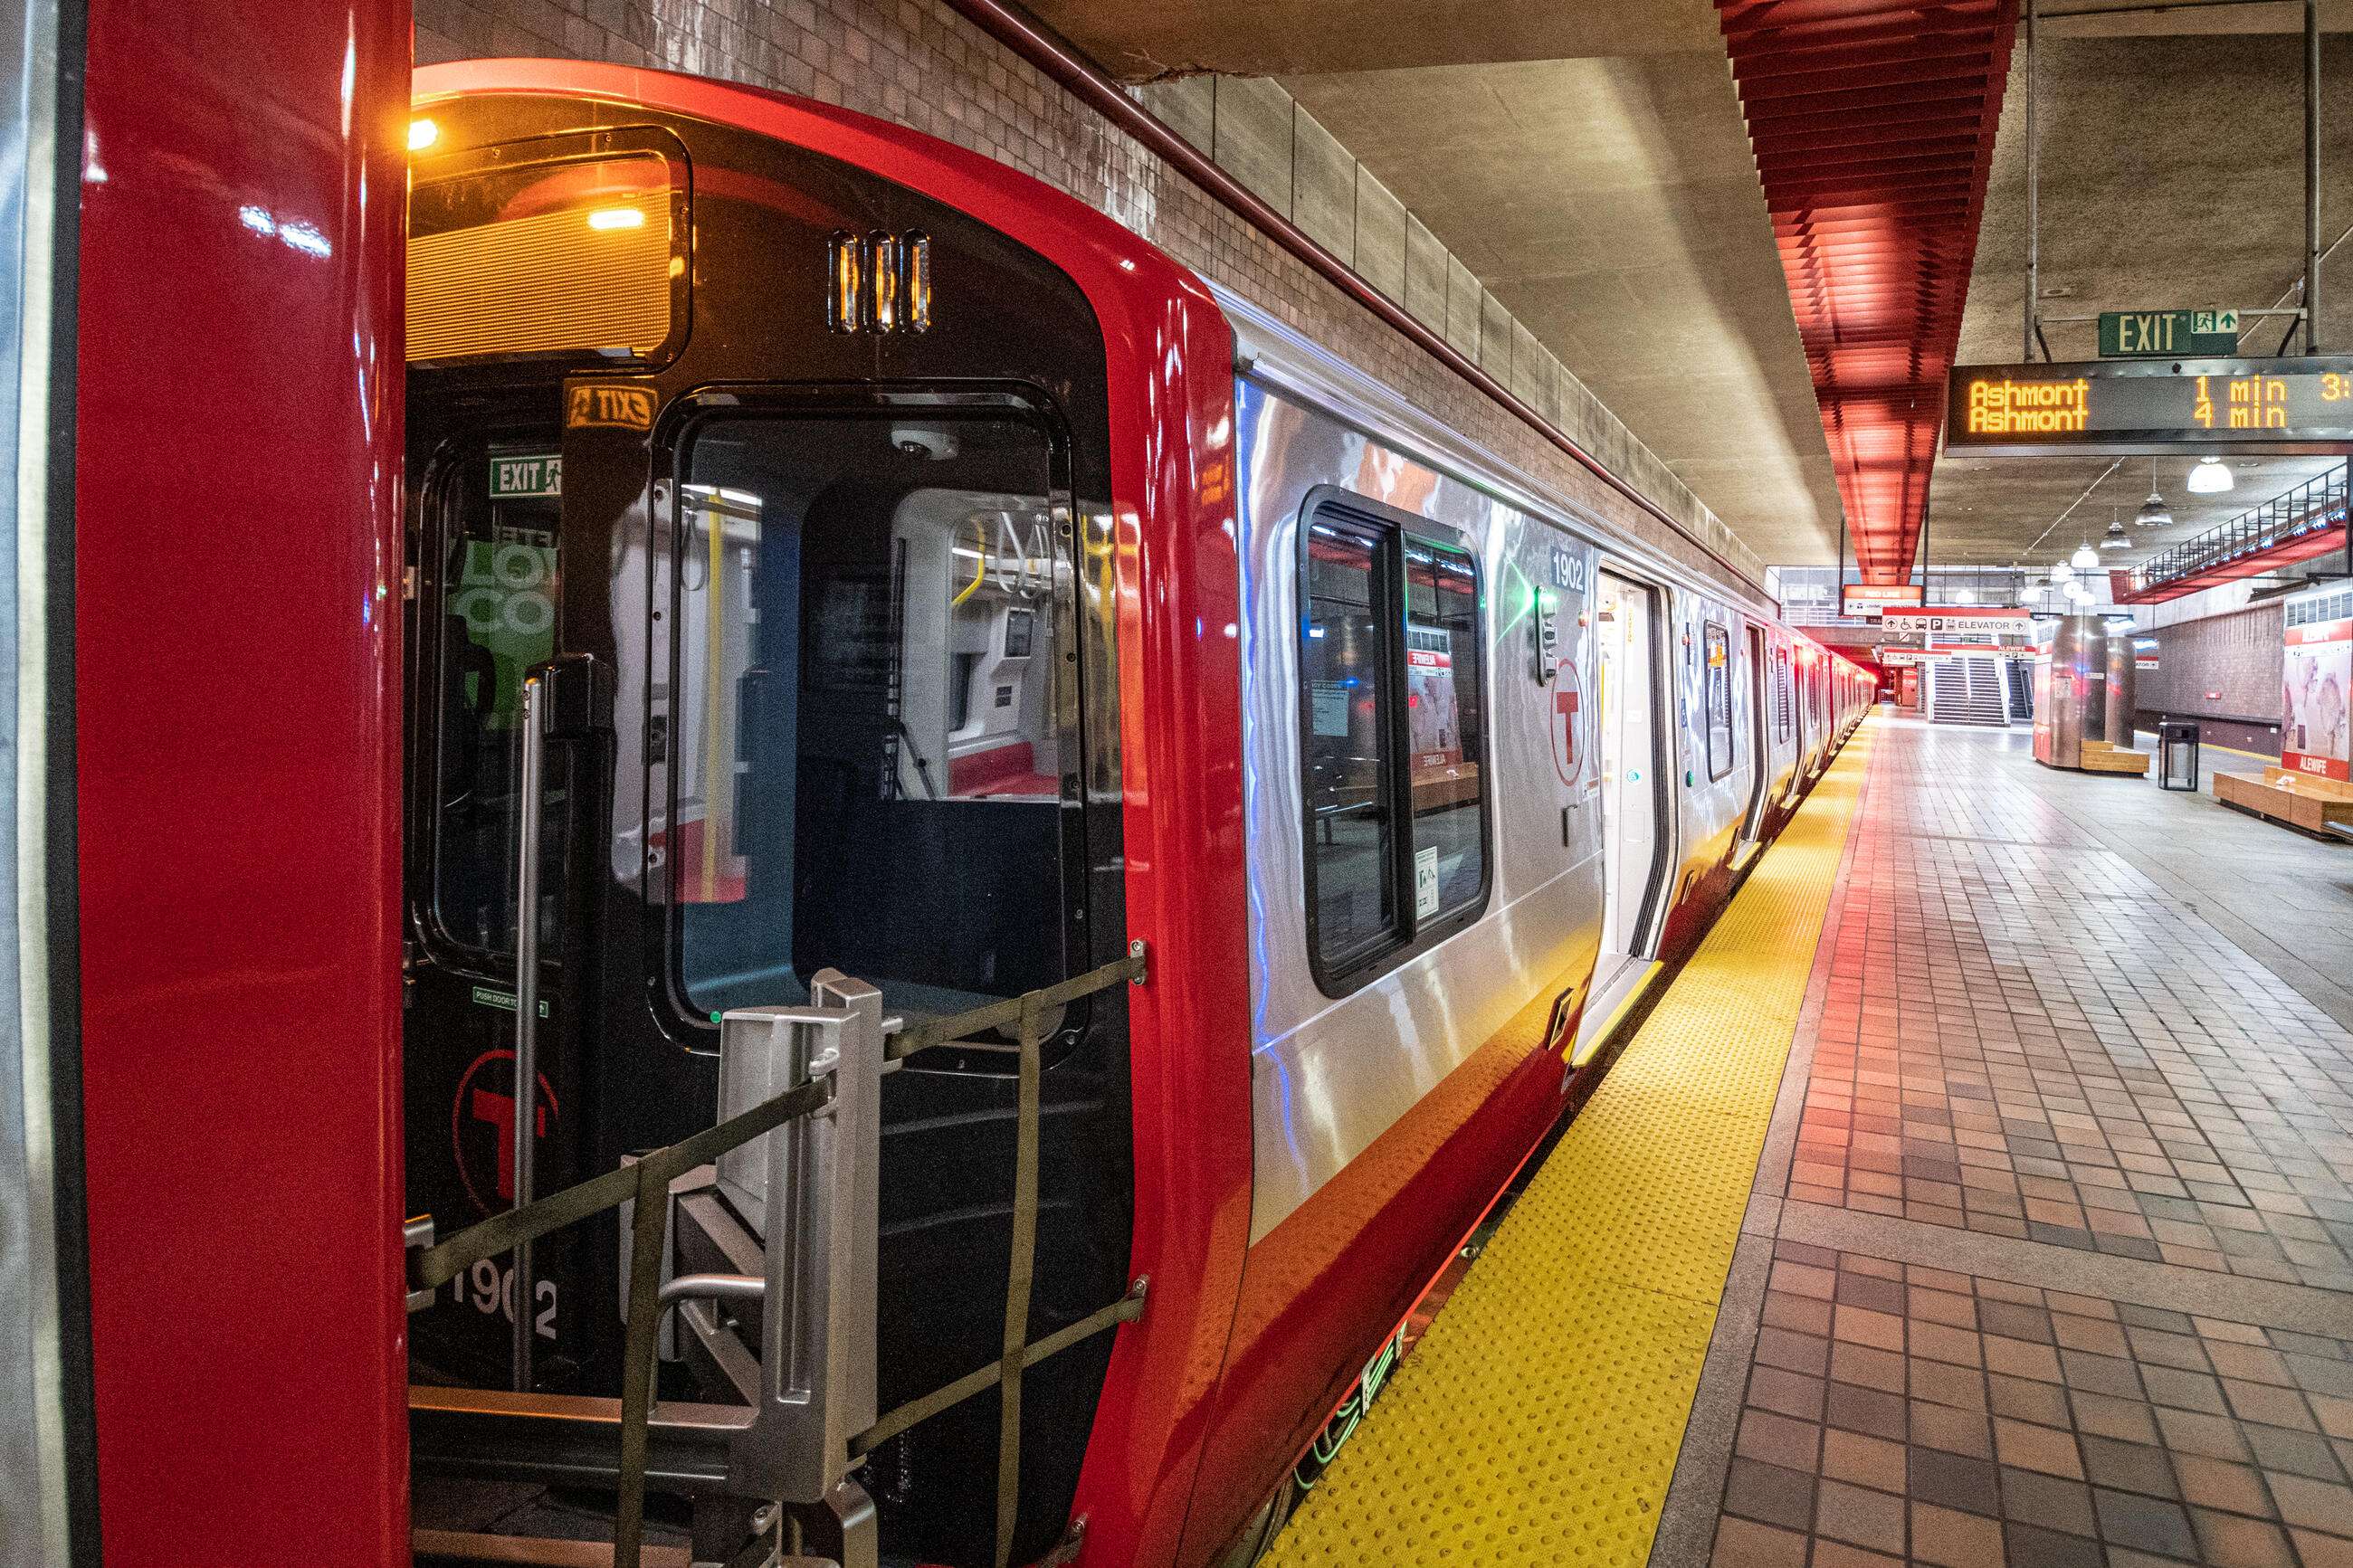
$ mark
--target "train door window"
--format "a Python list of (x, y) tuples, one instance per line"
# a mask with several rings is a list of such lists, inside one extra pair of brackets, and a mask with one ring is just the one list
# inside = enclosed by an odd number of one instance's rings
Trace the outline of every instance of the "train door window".
[(1024, 411), (936, 415), (926, 405), (921, 422), (888, 412), (801, 417), (724, 417), (691, 426), (679, 444), (671, 558), (653, 594), (657, 638), (666, 630), (674, 680), (655, 683), (647, 721), (650, 815), (645, 830), (648, 896), (674, 900), (680, 989), (694, 1011), (804, 1000), (808, 974), (828, 964), (875, 981), (894, 1008), (944, 1014), (1054, 983), (1065, 974), (1066, 907), (1059, 804), (1077, 719), (1077, 679), (1063, 658), (1073, 585), (1050, 430)]
[(1735, 766), (1732, 685), (1728, 633), (1725, 626), (1713, 621), (1703, 624), (1705, 665), (1704, 677), (1707, 762), (1710, 780), (1722, 780)]
[(1310, 500), (1304, 525), (1301, 575), (1302, 763), (1309, 936), (1313, 971), (1328, 992), (1350, 989), (1403, 955), (1457, 929), (1483, 905), (1487, 887), (1480, 584), (1475, 558), (1451, 531), (1332, 491)]
[(1792, 738), (1792, 702), (1789, 653), (1786, 647), (1774, 649), (1776, 742), (1786, 743)]
[[(436, 520), (433, 591), (439, 604), (433, 848), (434, 910), (443, 934), (462, 947), (512, 954), (516, 938), (514, 832), (519, 822), (517, 725), (522, 676), (557, 651), (561, 466), (558, 437), (552, 429), (542, 437), (479, 441), (445, 456), (429, 478), (428, 509)], [(554, 953), (550, 901), (542, 902), (543, 952)], [(560, 814), (551, 814), (547, 832), (560, 834)], [(562, 780), (550, 778), (550, 795), (561, 791)], [(550, 764), (560, 771), (564, 759), (551, 753)]]

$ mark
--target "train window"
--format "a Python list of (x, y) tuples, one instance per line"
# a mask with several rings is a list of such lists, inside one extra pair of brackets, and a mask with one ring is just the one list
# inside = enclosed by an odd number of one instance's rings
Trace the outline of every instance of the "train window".
[[(439, 634), (434, 876), (436, 917), (449, 939), (480, 951), (512, 953), (516, 940), (513, 832), (519, 820), (514, 731), (523, 674), (558, 648), (559, 441), (552, 429), (542, 437), (477, 444), (436, 468)], [(543, 952), (555, 952), (551, 892), (542, 909)], [(562, 814), (549, 814), (547, 854), (554, 855)], [(564, 766), (560, 747), (551, 752), (551, 767)], [(551, 796), (563, 788), (560, 779), (549, 779)]]
[(656, 688), (649, 725), (648, 896), (676, 900), (681, 989), (695, 1010), (801, 1001), (808, 974), (829, 964), (876, 981), (893, 1007), (943, 1014), (1054, 983), (1065, 973), (1060, 813), (1066, 732), (1076, 721), (1075, 677), (1065, 670), (1063, 621), (1073, 590), (1045, 427), (1009, 411), (937, 416), (921, 422), (881, 416), (740, 417), (702, 424), (682, 438), (669, 588), (658, 591), (677, 680)]
[(1316, 925), (1315, 944), (1326, 968), (1341, 971), (1398, 933), (1390, 729), (1392, 637), (1383, 583), (1386, 563), (1381, 533), (1334, 521), (1311, 524), (1303, 590), (1306, 642), (1301, 660), (1309, 713), (1303, 752), (1309, 837), (1310, 901)]
[(1732, 687), (1728, 634), (1725, 626), (1709, 621), (1703, 626), (1705, 658), (1704, 689), (1708, 771), (1712, 780), (1723, 779), (1735, 766)]
[(1421, 519), (1391, 522), (1383, 510), (1352, 498), (1311, 502), (1304, 529), (1302, 570), (1302, 763), (1309, 937), (1314, 972), (1328, 991), (1368, 975), (1377, 961), (1443, 934), (1483, 902), (1486, 877), (1480, 592), (1475, 559)]
[[(684, 327), (686, 202), (681, 163), (653, 150), (582, 156), (596, 142), (576, 136), (533, 147), (541, 156), (520, 164), (482, 160), (512, 149), (481, 149), (419, 168), (408, 205), (406, 353), (410, 363), (430, 365), (486, 359), (579, 358), (617, 364), (648, 363), (674, 353)], [(248, 223), (274, 222), (264, 213)]]

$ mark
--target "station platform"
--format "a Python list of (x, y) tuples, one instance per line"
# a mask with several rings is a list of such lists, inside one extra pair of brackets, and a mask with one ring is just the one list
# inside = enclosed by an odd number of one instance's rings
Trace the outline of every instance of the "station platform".
[(1564, 1135), (1272, 1549), (1272, 1564), (1653, 1564), (1655, 1568), (1852, 1568), (1908, 1562), (1959, 1568), (2152, 1568), (2158, 1564), (2353, 1566), (2353, 1055), (2342, 954), (2353, 936), (2353, 847), (2317, 843), (2142, 780), (2054, 773), (2031, 763), (2028, 733), (1873, 719), (1858, 732)]

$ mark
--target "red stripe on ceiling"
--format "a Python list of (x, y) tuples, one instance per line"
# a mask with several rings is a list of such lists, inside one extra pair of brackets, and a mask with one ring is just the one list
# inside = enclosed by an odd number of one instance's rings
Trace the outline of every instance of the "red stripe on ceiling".
[(1715, 0), (1863, 582), (1901, 582), (1910, 571), (1941, 424), (1945, 379), (1957, 345), (2015, 30), (2017, 0), (1959, 0), (1948, 5), (1898, 4), (1892, 0)]

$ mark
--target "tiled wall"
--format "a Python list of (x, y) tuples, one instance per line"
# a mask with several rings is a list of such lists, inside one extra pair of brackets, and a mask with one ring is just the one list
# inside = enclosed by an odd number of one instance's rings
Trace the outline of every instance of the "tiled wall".
[(2283, 611), (2277, 602), (2158, 628), (2152, 633), (2159, 644), (2159, 668), (2137, 672), (2137, 700), (2143, 710), (2276, 721), (2280, 712), (2284, 661)]
[[(1129, 226), (1185, 265), (1238, 292), (1388, 383), (1424, 409), (1704, 575), (1721, 575), (1706, 557), (1594, 479), (1521, 421), (1397, 333), (938, 0), (416, 0), (418, 63), (490, 56), (582, 58), (674, 69), (775, 88), (885, 118), (979, 152), (1066, 191)], [(1276, 84), (1264, 79), (1203, 78), (1140, 90), (1148, 106), (1385, 293), (1431, 326), (1611, 470), (1756, 579), (1764, 570), (1755, 555), (1479, 285), (1478, 279)]]

